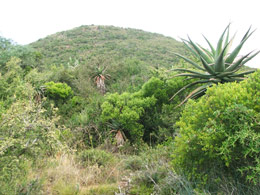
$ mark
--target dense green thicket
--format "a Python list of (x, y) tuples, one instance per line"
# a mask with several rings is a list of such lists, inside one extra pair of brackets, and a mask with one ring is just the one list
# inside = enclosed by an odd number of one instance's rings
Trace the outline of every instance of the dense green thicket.
[[(259, 71), (243, 82), (215, 86), (209, 89), (205, 96), (198, 100), (189, 102), (186, 106), (178, 107), (179, 103), (192, 89), (185, 90), (170, 100), (172, 96), (182, 88), (195, 81), (178, 77), (165, 69), (172, 67), (189, 67), (186, 63), (173, 57), (172, 52), (186, 53), (181, 44), (170, 38), (137, 30), (98, 26), (83, 26), (72, 30), (55, 34), (30, 45), (38, 51), (22, 46), (17, 45), (10, 41), (1, 37), (0, 42), (0, 194), (39, 194), (43, 193), (66, 194), (84, 194), (88, 193), (111, 194), (117, 192), (123, 175), (133, 180), (132, 184), (123, 190), (132, 194), (194, 194), (200, 192), (224, 193), (235, 192), (249, 194), (259, 188), (259, 113), (260, 109), (259, 92), (260, 75)], [(117, 135), (123, 135), (119, 141)]]
[(19, 65), (27, 71), (24, 72), (26, 72), (37, 66), (40, 62), (42, 57), (41, 53), (34, 50), (31, 47), (18, 45), (13, 42), (13, 41), (0, 36), (0, 71), (2, 73), (6, 71), (5, 66), (5, 65), (11, 58), (12, 57), (16, 57), (21, 59), (21, 65)]
[[(33, 62), (31, 61), (33, 52), (28, 52), (28, 48), (15, 45), (7, 39), (4, 43), (2, 38), (0, 52), (1, 57), (0, 92), (0, 176), (0, 190), (1, 194), (10, 194), (33, 193), (36, 189), (34, 185), (39, 183), (37, 179), (28, 177), (32, 167), (40, 161), (47, 156), (53, 155), (58, 151), (64, 149), (63, 145), (60, 140), (60, 129), (57, 125), (58, 118), (54, 111), (51, 118), (46, 117), (45, 113), (46, 111), (42, 106), (40, 102), (35, 101), (37, 93), (34, 87), (33, 88), (34, 83), (29, 82), (28, 75), (32, 71), (29, 65), (33, 65)], [(26, 65), (30, 60), (30, 64)]]
[(172, 95), (186, 84), (189, 82), (181, 78), (176, 78), (168, 80), (161, 78), (153, 77), (143, 85), (142, 89), (137, 92), (131, 93), (124, 93), (120, 95), (117, 93), (107, 95), (101, 107), (102, 109), (102, 113), (101, 118), (103, 123), (105, 124), (109, 131), (113, 130), (117, 130), (123, 131), (127, 138), (133, 143), (141, 142), (141, 140), (151, 144), (174, 137), (175, 130), (173, 126), (179, 115), (181, 108), (174, 108), (180, 100), (179, 96), (175, 98), (172, 103), (169, 99)]
[(260, 71), (257, 71), (246, 80), (240, 83), (229, 83), (215, 86), (207, 90), (206, 95), (197, 101), (189, 101), (184, 110), (180, 120), (177, 124), (180, 128), (179, 136), (175, 140), (175, 149), (173, 153), (173, 165), (175, 170), (179, 173), (184, 173), (190, 180), (200, 182), (206, 185), (213, 184), (217, 185), (223, 177), (231, 178), (242, 183), (248, 183), (259, 185), (260, 179), (259, 165), (260, 159), (260, 128), (259, 124), (260, 120), (260, 103), (259, 99), (260, 95)]
[(56, 126), (58, 118), (54, 116), (51, 118), (46, 118), (44, 113), (45, 111), (40, 104), (35, 103), (32, 97), (33, 92), (30, 85), (26, 85), (26, 97), (20, 98), (13, 102), (11, 106), (3, 112), (0, 118), (0, 167), (0, 190), (2, 194), (20, 194), (32, 181), (26, 179), (30, 171), (30, 167), (38, 161), (47, 156), (52, 155), (64, 148), (59, 140), (61, 128)]

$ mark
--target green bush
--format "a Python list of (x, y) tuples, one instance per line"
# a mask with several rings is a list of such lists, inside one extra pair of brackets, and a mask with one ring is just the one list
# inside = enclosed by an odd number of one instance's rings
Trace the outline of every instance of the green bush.
[(122, 130), (131, 143), (140, 141), (141, 140), (146, 142), (152, 144), (164, 141), (168, 137), (173, 137), (175, 129), (173, 125), (179, 116), (179, 112), (182, 108), (173, 108), (179, 103), (180, 97), (176, 96), (172, 101), (169, 100), (173, 94), (177, 92), (177, 91), (190, 81), (184, 81), (184, 78), (176, 78), (168, 80), (165, 78), (159, 78), (153, 77), (148, 81), (146, 82), (138, 92), (132, 93), (126, 93), (120, 94), (116, 93), (107, 95), (103, 104), (102, 105), (102, 113), (101, 118), (103, 123), (108, 124), (113, 128), (108, 130)]
[(144, 134), (144, 130), (143, 126), (140, 121), (145, 112), (147, 108), (155, 105), (156, 99), (152, 97), (143, 98), (139, 93), (134, 93), (132, 94), (128, 93), (124, 93), (120, 95), (117, 93), (113, 94), (107, 95), (105, 102), (101, 105), (102, 113), (101, 118), (104, 123), (108, 123), (114, 128), (109, 130), (119, 130), (123, 131), (127, 138), (132, 142), (140, 142)]
[(46, 91), (46, 95), (55, 100), (63, 100), (67, 99), (73, 95), (73, 92), (70, 86), (69, 86), (65, 83), (54, 83), (52, 80), (51, 82), (45, 83)]
[(59, 131), (55, 124), (57, 118), (53, 117), (53, 119), (46, 119), (43, 113), (44, 111), (41, 106), (30, 101), (18, 101), (11, 106), (1, 117), (0, 122), (0, 173), (0, 192), (4, 194), (14, 194), (22, 186), (26, 186), (28, 170), (35, 164), (37, 160), (48, 155), (52, 155), (59, 150), (63, 149), (63, 145), (59, 141)]
[(179, 174), (183, 173), (191, 180), (195, 180), (207, 184), (211, 183), (216, 185), (221, 179), (222, 175), (238, 180), (243, 183), (249, 182), (259, 184), (260, 172), (260, 129), (259, 122), (260, 100), (259, 102), (260, 92), (260, 71), (257, 71), (246, 80), (240, 83), (229, 83), (214, 86), (206, 91), (206, 95), (197, 101), (189, 101), (184, 110), (181, 119), (177, 124), (180, 128), (179, 136), (176, 137), (172, 163), (174, 168)]

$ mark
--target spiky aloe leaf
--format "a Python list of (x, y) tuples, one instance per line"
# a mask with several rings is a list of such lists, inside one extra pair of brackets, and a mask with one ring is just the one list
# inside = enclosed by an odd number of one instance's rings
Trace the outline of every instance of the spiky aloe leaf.
[(220, 38), (219, 39), (217, 46), (215, 55), (215, 59), (217, 59), (220, 54), (222, 50), (223, 41), (226, 31), (229, 30), (230, 23), (225, 29)]
[(213, 46), (212, 45), (204, 35), (202, 35), (208, 44), (211, 49), (212, 56), (215, 56), (216, 51), (215, 50)]
[(257, 51), (256, 53), (252, 55), (242, 62), (243, 65), (249, 61), (253, 58), (260, 53), (260, 51)]
[(197, 88), (188, 95), (178, 106), (175, 107), (178, 107), (182, 105), (190, 99), (194, 97), (205, 93), (206, 89), (211, 86), (212, 86), (212, 83), (208, 83), (208, 84), (201, 86)]
[(245, 59), (253, 52), (248, 53), (246, 56), (243, 56), (236, 62), (229, 66), (226, 70), (227, 71), (233, 71), (237, 69), (238, 67), (244, 65), (242, 63), (244, 59)]
[(195, 67), (201, 70), (205, 71), (205, 69), (204, 69), (199, 65), (191, 60), (177, 53), (173, 53), (183, 59), (187, 62), (194, 66)]
[(225, 77), (221, 79), (223, 80), (221, 81), (230, 82), (238, 82), (243, 80), (246, 78), (240, 77), (231, 77), (233, 78), (229, 77)]
[[(225, 49), (224, 56), (225, 56), (225, 58), (227, 58), (227, 55), (229, 52), (232, 46), (234, 39), (235, 39), (236, 34), (234, 34), (230, 41), (226, 44), (227, 46), (226, 50)], [(225, 60), (226, 60), (226, 59)]]
[(208, 72), (213, 75), (215, 75), (216, 74), (214, 69), (209, 65), (207, 63), (204, 59), (200, 58), (201, 62), (202, 62), (203, 66), (207, 71)]
[(201, 58), (203, 58), (207, 63), (211, 63), (212, 61), (208, 55), (206, 54), (208, 53), (206, 53), (195, 44), (190, 38), (191, 37), (188, 37), (189, 41), (188, 43), (194, 48)]
[(185, 86), (176, 92), (169, 100), (171, 100), (175, 97), (180, 93), (186, 89), (193, 86), (197, 84), (203, 83), (207, 83), (210, 81), (208, 80), (199, 80), (201, 81), (196, 81)]
[(254, 70), (249, 70), (251, 71), (246, 71), (241, 73), (230, 75), (230, 77), (243, 77), (248, 74), (250, 74), (256, 71)]
[(189, 45), (187, 40), (183, 39), (181, 39), (183, 42), (186, 48), (191, 51), (193, 55), (199, 58), (199, 56), (197, 52), (191, 47)]
[(231, 71), (229, 72), (225, 72), (217, 74), (216, 77), (222, 79), (220, 78), (224, 78), (224, 77), (232, 75), (234, 72), (237, 72), (235, 71)]
[(226, 61), (226, 63), (231, 63), (229, 64), (233, 63), (234, 59), (236, 58), (242, 47), (246, 41), (252, 34), (254, 31), (249, 34), (251, 27), (250, 27), (244, 36), (240, 43), (231, 53), (227, 58)]
[(186, 72), (193, 73), (197, 75), (204, 76), (209, 76), (205, 74), (203, 74), (203, 73), (191, 70), (182, 68), (175, 68), (177, 69), (172, 69), (172, 71), (177, 71)]
[(214, 57), (210, 51), (199, 44), (196, 45), (207, 54), (210, 59), (211, 63), (214, 61)]
[(194, 78), (209, 79), (212, 77), (209, 75), (199, 75), (195, 74), (181, 73), (182, 74), (178, 74), (173, 77), (186, 76)]
[(215, 67), (215, 72), (221, 72), (225, 71), (225, 64), (224, 57), (224, 53), (227, 47), (227, 44), (220, 54), (216, 60), (214, 67)]

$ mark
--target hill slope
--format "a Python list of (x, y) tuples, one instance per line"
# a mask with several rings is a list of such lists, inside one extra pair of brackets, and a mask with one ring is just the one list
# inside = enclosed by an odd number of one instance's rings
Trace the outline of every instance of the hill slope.
[[(146, 32), (141, 30), (120, 28), (111, 26), (96, 26), (95, 25), (78, 27), (71, 30), (61, 32), (45, 37), (29, 45), (38, 51), (42, 54), (41, 67), (49, 69), (50, 65), (63, 65), (67, 67), (78, 65), (76, 77), (80, 79), (76, 82), (81, 83), (88, 78), (85, 85), (94, 81), (89, 82), (98, 68), (106, 68), (106, 73), (112, 76), (110, 80), (106, 81), (107, 87), (107, 91), (112, 92), (120, 92), (139, 89), (151, 76), (151, 67), (162, 67), (168, 69), (175, 65), (179, 60), (172, 52), (176, 52), (184, 54), (185, 50), (183, 43), (179, 42), (172, 38), (163, 36), (159, 34)], [(66, 82), (70, 85), (73, 85), (62, 78), (55, 81)]]
[(51, 35), (30, 44), (34, 48), (43, 54), (43, 62), (45, 65), (56, 64), (66, 64), (70, 58), (79, 60), (83, 64), (87, 59), (92, 59), (96, 56), (102, 57), (117, 62), (121, 61), (127, 58), (133, 58), (154, 66), (159, 65), (165, 67), (171, 67), (178, 59), (171, 53), (176, 51), (182, 53), (185, 51), (183, 44), (171, 38), (158, 34), (145, 32), (140, 30), (119, 28), (111, 26), (96, 26), (93, 25), (89, 26), (83, 26)]

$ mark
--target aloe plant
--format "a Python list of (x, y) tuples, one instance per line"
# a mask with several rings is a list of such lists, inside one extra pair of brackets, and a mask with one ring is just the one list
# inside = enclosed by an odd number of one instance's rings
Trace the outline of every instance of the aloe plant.
[(230, 25), (228, 25), (218, 40), (217, 46), (215, 49), (205, 36), (203, 36), (207, 43), (210, 49), (205, 48), (198, 44), (193, 42), (188, 35), (188, 40), (182, 39), (182, 40), (185, 45), (191, 52), (194, 55), (200, 60), (200, 63), (195, 62), (177, 53), (174, 54), (181, 58), (193, 66), (196, 70), (192, 69), (187, 69), (181, 68), (173, 69), (174, 71), (185, 72), (175, 75), (178, 76), (184, 76), (196, 80), (180, 89), (171, 99), (186, 89), (194, 86), (199, 85), (196, 89), (191, 92), (181, 103), (181, 105), (191, 98), (195, 98), (200, 96), (204, 94), (207, 88), (214, 84), (237, 81), (238, 82), (245, 79), (245, 75), (249, 74), (254, 72), (256, 70), (251, 70), (242, 72), (238, 72), (244, 64), (256, 56), (260, 51), (254, 52), (256, 53), (251, 52), (243, 56), (238, 56), (239, 53), (244, 44), (252, 34), (254, 31), (251, 32), (251, 26), (247, 31), (238, 45), (231, 51), (230, 51), (235, 35), (229, 40), (229, 33)]
[(98, 66), (97, 66), (95, 71), (93, 75), (94, 80), (97, 86), (97, 87), (103, 95), (104, 95), (106, 91), (105, 80), (111, 77), (110, 76), (110, 75), (105, 73), (106, 69), (106, 67), (102, 67), (102, 68)]

